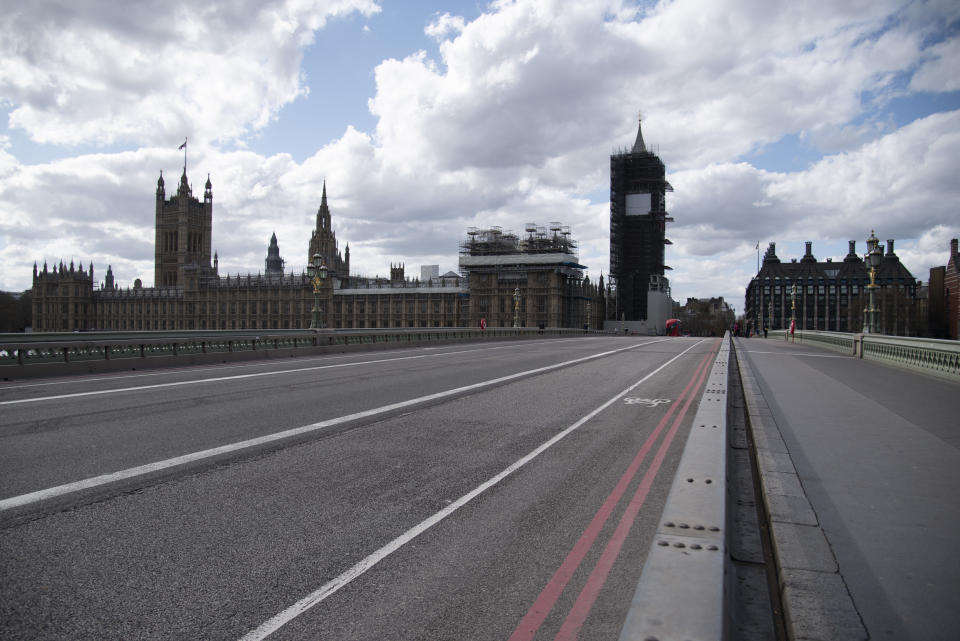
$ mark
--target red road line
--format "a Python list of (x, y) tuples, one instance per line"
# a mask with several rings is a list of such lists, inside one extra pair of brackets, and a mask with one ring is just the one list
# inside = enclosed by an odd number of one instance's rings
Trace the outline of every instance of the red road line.
[[(694, 389), (687, 399), (682, 410), (677, 416), (648, 468), (595, 567), (572, 607), (554, 641), (575, 641), (583, 624), (607, 578), (644, 502), (686, 413), (707, 375), (707, 369), (704, 368)], [(712, 350), (708, 356), (714, 355)]]
[(675, 403), (671, 404), (667, 412), (647, 439), (611, 493), (604, 502), (588, 526), (519, 624), (508, 641), (530, 641), (534, 637), (572, 576), (578, 568), (622, 496), (632, 481), (643, 461), (669, 420), (677, 406), (681, 403), (694, 383), (705, 369), (711, 356), (709, 352), (702, 360)]

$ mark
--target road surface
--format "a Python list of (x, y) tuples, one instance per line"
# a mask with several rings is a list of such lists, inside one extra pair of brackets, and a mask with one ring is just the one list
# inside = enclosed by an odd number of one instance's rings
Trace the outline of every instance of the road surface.
[[(617, 639), (719, 339), (585, 337), (479, 345), (471, 344), (14, 383), (0, 385), (0, 636), (5, 639), (468, 639)], [(635, 519), (620, 523), (629, 501), (642, 504)]]

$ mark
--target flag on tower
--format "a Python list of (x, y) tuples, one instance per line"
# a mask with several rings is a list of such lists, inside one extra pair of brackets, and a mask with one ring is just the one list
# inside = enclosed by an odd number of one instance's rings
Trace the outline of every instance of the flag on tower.
[(187, 144), (187, 140), (186, 137), (184, 143), (179, 146), (177, 150), (181, 150), (185, 148)]

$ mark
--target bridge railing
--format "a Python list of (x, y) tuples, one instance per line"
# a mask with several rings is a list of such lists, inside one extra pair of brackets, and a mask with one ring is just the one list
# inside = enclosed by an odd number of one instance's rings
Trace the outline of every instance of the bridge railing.
[[(859, 334), (804, 330), (796, 332), (794, 341), (810, 343), (855, 357), (881, 362), (912, 370), (929, 374), (960, 382), (960, 341), (921, 338), (889, 336), (874, 334)], [(773, 337), (789, 340), (789, 333), (782, 330), (770, 332)]]
[(555, 337), (604, 333), (579, 329), (539, 328), (419, 328), (397, 329), (324, 330), (279, 330), (144, 332), (117, 332), (0, 334), (0, 372), (9, 372), (37, 364), (89, 363), (125, 359), (148, 359), (156, 357), (172, 357), (266, 351), (375, 346), (385, 347), (389, 344), (445, 342), (518, 338)]

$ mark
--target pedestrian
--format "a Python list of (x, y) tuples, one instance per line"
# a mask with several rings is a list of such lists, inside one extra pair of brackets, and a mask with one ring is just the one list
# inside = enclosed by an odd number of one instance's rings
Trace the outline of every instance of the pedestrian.
[(765, 325), (764, 324), (763, 330), (764, 338), (766, 339), (768, 336), (768, 327)]

